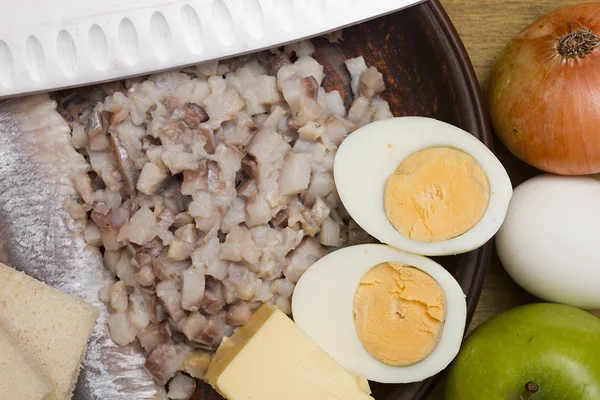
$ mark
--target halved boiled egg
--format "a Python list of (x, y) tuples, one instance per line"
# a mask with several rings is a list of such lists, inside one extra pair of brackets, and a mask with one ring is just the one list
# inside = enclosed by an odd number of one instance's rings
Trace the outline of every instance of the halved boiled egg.
[(339, 147), (334, 164), (334, 176), (337, 189), (343, 204), (350, 215), (365, 231), (383, 243), (417, 254), (428, 255), (447, 255), (463, 253), (480, 247), (494, 236), (504, 220), (512, 193), (512, 185), (505, 169), (492, 152), (474, 136), (457, 127), (434, 119), (421, 117), (400, 117), (371, 123), (350, 134)]
[(446, 368), (459, 351), (466, 323), (466, 300), (462, 289), (450, 273), (431, 259), (379, 244), (368, 244), (348, 247), (331, 253), (313, 264), (301, 277), (293, 293), (292, 312), (295, 323), (344, 368), (371, 381), (386, 383), (404, 383), (420, 381), (436, 374)]

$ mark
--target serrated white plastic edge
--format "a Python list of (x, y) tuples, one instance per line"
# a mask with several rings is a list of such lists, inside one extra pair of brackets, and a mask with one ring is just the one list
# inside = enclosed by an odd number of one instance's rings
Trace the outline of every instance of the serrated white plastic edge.
[(0, 98), (67, 87), (79, 86), (204, 62), (259, 50), (313, 36), (392, 12), (423, 1), (421, 0), (172, 0), (0, 0)]

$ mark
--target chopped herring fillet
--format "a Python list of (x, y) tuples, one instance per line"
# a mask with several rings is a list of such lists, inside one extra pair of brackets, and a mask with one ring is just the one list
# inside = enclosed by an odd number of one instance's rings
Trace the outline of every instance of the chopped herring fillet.
[(185, 313), (183, 311), (181, 307), (181, 295), (175, 284), (174, 280), (164, 280), (159, 283), (156, 287), (156, 293), (158, 297), (161, 301), (165, 309), (171, 318), (176, 321), (184, 317)]
[(135, 278), (137, 282), (138, 283), (142, 286), (150, 286), (154, 284), (155, 280), (155, 275), (153, 270), (151, 266), (147, 265), (145, 265), (135, 274)]
[(344, 121), (343, 118), (335, 117), (329, 117), (326, 121), (324, 126), (325, 132), (328, 138), (335, 146), (339, 146), (341, 143), (350, 132), (348, 121)]
[(109, 296), (110, 302), (111, 307), (117, 312), (123, 312), (127, 309), (128, 303), (127, 290), (125, 285), (123, 281), (116, 282), (111, 288)]
[(160, 384), (165, 385), (170, 379), (174, 377), (179, 366), (177, 354), (175, 346), (171, 343), (165, 343), (155, 348), (149, 355), (145, 364), (145, 367), (150, 373)]
[(290, 152), (287, 155), (279, 175), (279, 189), (282, 194), (287, 196), (298, 194), (307, 189), (310, 181), (311, 169), (311, 162), (310, 155), (305, 153), (300, 153)]
[(127, 313), (123, 312), (112, 313), (109, 317), (108, 322), (111, 337), (115, 343), (121, 346), (125, 346), (133, 342), (136, 338), (137, 330), (133, 326), (129, 319)]
[(260, 129), (254, 137), (253, 141), (249, 145), (246, 150), (250, 155), (254, 156), (258, 163), (262, 164), (263, 169), (267, 169), (273, 165), (283, 162), (284, 157), (290, 149), (289, 144), (285, 142), (281, 136), (273, 129)]
[(302, 127), (298, 129), (299, 137), (300, 139), (305, 140), (312, 142), (316, 142), (325, 132), (323, 126), (313, 121), (311, 121)]
[(170, 340), (171, 336), (171, 330), (167, 322), (159, 324), (152, 324), (147, 327), (139, 332), (138, 332), (137, 336), (142, 346), (146, 352), (148, 354), (152, 353), (154, 349), (166, 343)]
[(304, 196), (304, 203), (308, 206), (313, 206), (319, 196), (321, 198), (326, 198), (335, 188), (333, 176), (331, 172), (320, 172), (312, 175), (310, 183), (307, 191)]
[(214, 89), (213, 92), (204, 102), (206, 107), (206, 111), (210, 119), (214, 121), (222, 121), (240, 111), (245, 105), (238, 93), (232, 90), (224, 93), (214, 93)]
[(258, 262), (260, 255), (260, 250), (253, 241), (251, 236), (247, 229), (246, 229), (241, 226), (237, 226), (228, 233), (225, 241), (221, 246), (221, 258), (225, 260), (236, 262), (245, 261), (249, 263), (254, 264)]
[(168, 177), (167, 173), (153, 163), (146, 163), (143, 168), (140, 174), (137, 184), (137, 190), (145, 194), (150, 195), (157, 191), (161, 183)]
[(344, 117), (346, 113), (345, 105), (339, 91), (335, 90), (326, 94), (327, 106), (330, 112), (334, 115)]
[(129, 222), (128, 222), (120, 229), (116, 239), (119, 243), (126, 239), (132, 243), (142, 245), (152, 240), (156, 234), (155, 229), (157, 222), (153, 212), (148, 207), (144, 206), (134, 213)]
[(372, 121), (374, 114), (374, 110), (370, 107), (369, 100), (365, 97), (361, 96), (361, 97), (356, 98), (352, 104), (348, 113), (348, 118), (350, 121), (359, 125), (364, 125)]
[(227, 321), (228, 325), (235, 326), (241, 326), (245, 324), (250, 318), (252, 314), (252, 310), (250, 304), (247, 302), (241, 301), (232, 305), (229, 309), (227, 313)]
[(194, 265), (181, 273), (182, 289), (182, 308), (187, 311), (197, 311), (204, 296), (205, 282), (205, 272), (200, 268), (195, 266)]
[(358, 87), (360, 78), (363, 72), (367, 70), (368, 68), (363, 57), (359, 55), (359, 57), (351, 59), (346, 60), (345, 64), (351, 76), (351, 86), (354, 96), (358, 96)]
[[(369, 122), (393, 117), (388, 103), (380, 97), (386, 86), (382, 74), (359, 57), (344, 62), (351, 76), (352, 102), (348, 110), (339, 91), (327, 91), (325, 69), (313, 56), (315, 48), (311, 41), (302, 41), (263, 53), (189, 67), (180, 72), (169, 72), (102, 86), (94, 96), (82, 93), (76, 104), (63, 101), (60, 112), (70, 119), (70, 151), (80, 158), (80, 166), (68, 172), (74, 192), (63, 206), (80, 225), (86, 244), (105, 250), (102, 257), (108, 274), (119, 278), (98, 293), (109, 311), (108, 330), (114, 342), (124, 347), (138, 340), (147, 356), (145, 367), (159, 385), (156, 398), (191, 399), (196, 382), (186, 374), (202, 379), (212, 353), (234, 328), (244, 325), (259, 306), (267, 302), (290, 314), (291, 298), (296, 282), (313, 263), (327, 254), (328, 249), (373, 239), (358, 227), (344, 210), (334, 185), (333, 168), (336, 151), (348, 134)], [(332, 41), (341, 39), (340, 32), (327, 35)]]
[(259, 291), (262, 280), (257, 277), (256, 274), (244, 266), (232, 263), (229, 267), (228, 272), (228, 280), (224, 282), (226, 288), (230, 288), (240, 300), (250, 300)]
[(227, 212), (224, 216), (221, 222), (221, 231), (224, 233), (228, 233), (234, 228), (242, 224), (245, 220), (245, 203), (243, 199), (237, 196), (232, 202)]
[(190, 399), (194, 392), (196, 384), (194, 379), (178, 371), (175, 376), (169, 383), (169, 390), (167, 394), (168, 398), (174, 400), (186, 400)]
[(99, 247), (102, 246), (102, 237), (99, 229), (96, 224), (91, 223), (87, 223), (84, 232), (84, 238), (87, 244), (93, 246)]
[(375, 67), (372, 66), (367, 69), (361, 73), (357, 87), (358, 95), (366, 98), (370, 99), (379, 94), (385, 90), (385, 85), (384, 81), (383, 76)]
[(312, 56), (315, 52), (315, 47), (310, 40), (303, 40), (296, 42), (292, 43), (285, 46), (284, 51), (287, 54), (295, 53), (297, 57)]
[(288, 264), (285, 269), (284, 272), (286, 279), (293, 283), (296, 283), (304, 272), (315, 262), (326, 255), (327, 251), (313, 238), (305, 238), (302, 242), (288, 257)]
[(272, 291), (276, 294), (286, 297), (291, 297), (292, 294), (295, 286), (295, 284), (291, 282), (284, 279), (279, 279), (275, 281), (274, 280), (272, 287)]
[(130, 305), (128, 310), (128, 314), (130, 321), (135, 329), (138, 331), (145, 329), (150, 323), (150, 318), (148, 310), (146, 304), (146, 300), (144, 296), (138, 288), (135, 288), (129, 298), (130, 302)]
[(197, 336), (206, 326), (208, 322), (206, 317), (199, 312), (195, 311), (189, 314), (186, 318), (182, 326), (182, 333), (191, 341), (195, 341)]
[(336, 247), (340, 245), (340, 237), (341, 229), (340, 225), (330, 218), (328, 218), (323, 222), (319, 236), (319, 241), (322, 245), (332, 247)]
[(108, 189), (114, 192), (118, 192), (122, 186), (121, 182), (122, 178), (115, 165), (114, 156), (110, 153), (95, 151), (90, 151), (88, 155), (91, 168), (102, 178)]
[(394, 117), (390, 109), (389, 103), (387, 101), (377, 98), (371, 99), (371, 106), (375, 112), (374, 119), (375, 121), (389, 119)]
[(88, 137), (88, 141), (91, 151), (101, 151), (107, 148), (109, 144), (107, 137), (107, 125), (106, 116), (102, 114), (98, 109), (91, 112), (84, 130)]
[[(201, 304), (201, 308), (205, 313), (213, 315), (213, 314), (217, 314), (222, 310), (225, 305), (224, 292), (224, 286), (220, 281), (211, 279), (212, 280), (207, 280), (205, 288), (205, 294)], [(225, 266), (223, 281), (226, 275), (227, 277), (229, 263), (228, 262)]]

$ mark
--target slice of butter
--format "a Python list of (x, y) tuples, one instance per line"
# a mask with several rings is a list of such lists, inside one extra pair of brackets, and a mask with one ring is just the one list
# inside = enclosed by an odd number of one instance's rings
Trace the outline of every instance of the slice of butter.
[(247, 324), (237, 330), (230, 339), (225, 339), (217, 351), (208, 369), (205, 380), (223, 396), (231, 400), (372, 400), (368, 383), (363, 379), (350, 374), (296, 326), (292, 320), (274, 306), (265, 304), (258, 309)]
[[(95, 308), (80, 300), (75, 298), (0, 263), (0, 324), (23, 352), (27, 358), (39, 365), (40, 369), (49, 379), (54, 391), (48, 400), (66, 400), (71, 399), (87, 346), (98, 312)], [(0, 399), (5, 399), (0, 392)]]
[(0, 398), (7, 399), (32, 400), (48, 400), (52, 391), (52, 387), (48, 379), (27, 360), (20, 350), (6, 333), (0, 328)]

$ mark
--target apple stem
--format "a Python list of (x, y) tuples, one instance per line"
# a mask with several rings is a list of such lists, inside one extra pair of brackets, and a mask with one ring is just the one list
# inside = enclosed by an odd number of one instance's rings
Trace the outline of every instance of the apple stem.
[(533, 382), (528, 382), (525, 386), (525, 395), (522, 400), (530, 400), (532, 395), (538, 392), (539, 390), (539, 385)]

